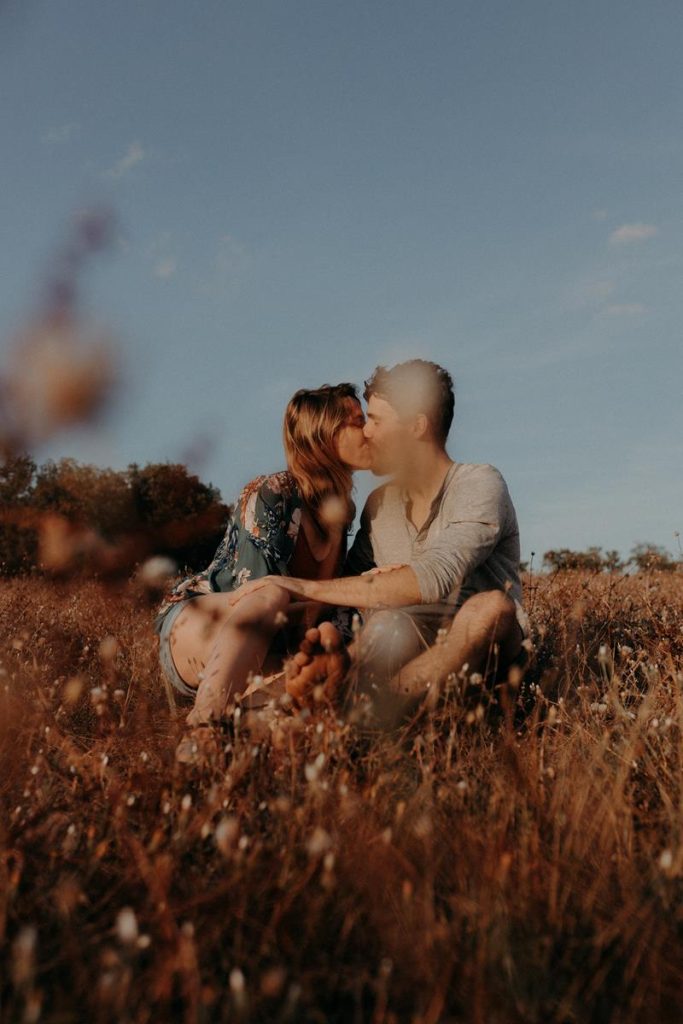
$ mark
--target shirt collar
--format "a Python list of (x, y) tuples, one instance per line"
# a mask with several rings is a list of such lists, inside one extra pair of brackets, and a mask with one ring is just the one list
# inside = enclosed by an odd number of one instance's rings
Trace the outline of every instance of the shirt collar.
[[(437, 507), (443, 497), (444, 492), (452, 477), (458, 464), (454, 459), (445, 475), (439, 490), (432, 501), (430, 508), (430, 513), (422, 529), (424, 529), (429, 525), (433, 518)], [(407, 518), (410, 501), (407, 490), (404, 485), (399, 484), (399, 495)]]

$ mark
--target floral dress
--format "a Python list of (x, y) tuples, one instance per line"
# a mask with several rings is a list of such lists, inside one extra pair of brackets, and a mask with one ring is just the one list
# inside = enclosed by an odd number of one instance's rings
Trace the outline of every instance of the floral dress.
[[(285, 471), (254, 479), (242, 490), (230, 516), (225, 533), (210, 564), (202, 571), (181, 580), (165, 595), (155, 615), (153, 629), (159, 634), (166, 613), (174, 604), (201, 593), (234, 591), (247, 581), (270, 575), (289, 575), (288, 568), (293, 556), (300, 528), (303, 504), (302, 498), (292, 475)], [(335, 623), (346, 637), (350, 637), (350, 609), (333, 616)]]

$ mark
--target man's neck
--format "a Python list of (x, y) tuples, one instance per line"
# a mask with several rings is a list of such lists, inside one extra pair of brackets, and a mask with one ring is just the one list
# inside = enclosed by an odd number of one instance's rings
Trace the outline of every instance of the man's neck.
[(410, 500), (424, 502), (433, 500), (439, 492), (447, 474), (454, 462), (442, 448), (427, 448), (402, 480), (402, 486)]

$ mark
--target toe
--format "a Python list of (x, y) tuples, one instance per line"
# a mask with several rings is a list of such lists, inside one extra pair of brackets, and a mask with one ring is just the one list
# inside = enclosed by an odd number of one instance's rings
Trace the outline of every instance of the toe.
[(328, 652), (334, 651), (338, 650), (341, 646), (342, 641), (339, 633), (335, 626), (329, 622), (322, 622), (319, 628), (320, 643), (323, 648)]
[(297, 701), (301, 701), (306, 689), (306, 685), (302, 680), (300, 675), (290, 678), (286, 681), (285, 688), (288, 695)]
[(320, 643), (320, 631), (315, 626), (306, 631), (305, 637), (300, 646), (301, 651), (307, 654), (313, 654), (316, 648)]

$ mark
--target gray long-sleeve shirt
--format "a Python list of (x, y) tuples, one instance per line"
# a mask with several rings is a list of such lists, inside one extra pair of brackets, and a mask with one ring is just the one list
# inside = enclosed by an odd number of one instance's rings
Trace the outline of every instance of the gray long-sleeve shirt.
[(376, 566), (398, 563), (410, 565), (418, 579), (424, 610), (453, 613), (471, 594), (494, 589), (506, 590), (515, 603), (517, 616), (525, 636), (529, 636), (529, 620), (522, 603), (522, 591), (519, 573), (520, 543), (516, 513), (505, 482), (500, 472), (491, 464), (455, 463), (449, 469), (422, 528), (418, 531), (408, 516), (407, 497), (399, 485), (389, 482), (371, 493), (362, 512), (359, 529), (347, 557), (345, 575), (356, 575)]

